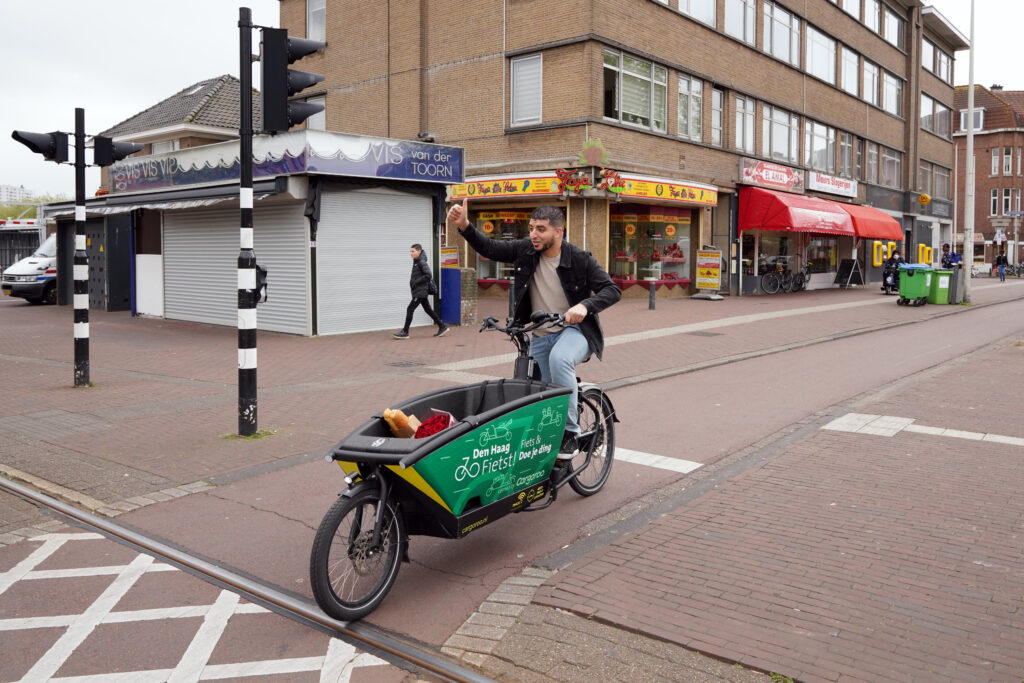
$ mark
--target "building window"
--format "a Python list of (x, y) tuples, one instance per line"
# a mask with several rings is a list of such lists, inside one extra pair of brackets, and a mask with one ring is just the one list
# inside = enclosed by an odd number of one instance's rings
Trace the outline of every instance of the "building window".
[(1003, 188), (1003, 215), (1007, 215), (1012, 209), (1012, 188)]
[(919, 164), (918, 189), (920, 193), (932, 194), (932, 165), (928, 162), (921, 160)]
[(887, 72), (883, 72), (883, 95), (882, 108), (887, 112), (896, 116), (900, 116), (902, 112), (902, 81), (895, 76)]
[(880, 28), (881, 4), (880, 0), (865, 0), (864, 24), (875, 33), (880, 33)]
[(835, 129), (815, 121), (807, 120), (805, 126), (805, 164), (813, 169), (830, 173), (835, 173), (835, 155), (836, 133)]
[(863, 179), (864, 168), (863, 164), (864, 150), (866, 141), (862, 139), (857, 141), (856, 150), (856, 160), (855, 177), (859, 179)]
[(775, 107), (765, 105), (763, 109), (762, 144), (763, 151), (762, 155), (779, 161), (794, 163), (798, 162), (799, 154), (799, 116)]
[(933, 171), (932, 194), (934, 198), (947, 200), (951, 198), (950, 191), (950, 181), (951, 173), (950, 169), (937, 165), (933, 165), (932, 169)]
[(860, 19), (860, 0), (841, 0), (842, 9), (858, 20)]
[(715, 26), (715, 16), (716, 0), (679, 0), (679, 7), (680, 11), (696, 19), (713, 27)]
[(991, 189), (990, 212), (990, 216), (994, 216), (998, 215), (998, 189)]
[(951, 110), (923, 93), (921, 94), (921, 118), (920, 125), (922, 129), (943, 137), (948, 139), (950, 136), (950, 126)]
[(171, 141), (155, 142), (151, 144), (151, 154), (162, 154), (177, 151), (179, 148), (180, 141), (176, 139)]
[(880, 184), (887, 187), (898, 189), (901, 187), (902, 159), (902, 153), (882, 146), (881, 163), (881, 171)]
[(800, 49), (800, 25), (797, 17), (771, 2), (765, 2), (764, 8), (763, 49), (776, 58), (799, 67)]
[(538, 123), (542, 120), (542, 55), (538, 54), (511, 60), (511, 125)]
[(604, 86), (605, 100), (604, 115), (609, 118), (661, 132), (666, 132), (667, 92), (667, 68), (617, 51), (606, 50), (604, 54)]
[(750, 154), (754, 154), (754, 117), (756, 102), (752, 98), (736, 97), (736, 148)]
[(1003, 147), (1003, 175), (1012, 175), (1013, 169), (1013, 164), (1012, 147)]
[[(977, 131), (983, 130), (984, 126), (984, 109), (979, 109), (975, 108), (973, 112), (973, 122), (974, 130)], [(960, 110), (960, 130), (966, 131), (967, 127), (967, 110)]]
[(305, 122), (307, 130), (326, 130), (326, 96), (310, 97), (305, 101), (311, 104), (317, 104), (325, 107), (324, 109), (308, 117)]
[(846, 177), (853, 177), (854, 170), (853, 167), (853, 135), (849, 133), (844, 132), (839, 134), (839, 175)]
[(878, 183), (878, 147), (877, 143), (867, 142), (867, 159), (866, 172), (863, 179), (867, 182), (874, 183)]
[(854, 96), (858, 96), (859, 68), (859, 58), (857, 53), (844, 46), (841, 49), (841, 86), (844, 91)]
[(750, 44), (755, 43), (755, 0), (725, 0), (724, 29), (727, 34)]
[(1022, 167), (1022, 147), (1017, 147), (1017, 175), (1021, 175)]
[(904, 47), (904, 27), (905, 21), (887, 6), (883, 7), (884, 21), (884, 33), (883, 38), (891, 44), (901, 49)]
[(863, 99), (869, 103), (876, 106), (878, 105), (879, 81), (879, 66), (864, 60), (863, 67)]
[(306, 37), (311, 40), (326, 41), (326, 0), (307, 0), (306, 5)]
[(809, 25), (806, 32), (807, 36), (806, 69), (809, 74), (831, 84), (835, 84), (836, 54), (836, 44), (834, 40)]
[(678, 136), (698, 140), (702, 140), (702, 81), (684, 76), (680, 76), (678, 92)]
[(1021, 191), (1019, 188), (1015, 190), (1015, 210), (1019, 212), (1021, 209)]
[(936, 47), (933, 43), (926, 38), (922, 38), (922, 42), (921, 63), (924, 68), (929, 71), (934, 72), (934, 63)]
[(711, 123), (711, 141), (713, 145), (722, 146), (723, 122), (724, 92), (718, 89), (712, 89), (712, 103), (711, 112), (712, 116)]
[(990, 175), (997, 175), (999, 172), (999, 148), (992, 148), (992, 160), (990, 172)]

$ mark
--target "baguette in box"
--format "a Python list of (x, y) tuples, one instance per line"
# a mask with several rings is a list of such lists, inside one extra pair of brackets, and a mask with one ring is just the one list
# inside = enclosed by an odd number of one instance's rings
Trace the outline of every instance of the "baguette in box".
[(383, 411), (382, 416), (395, 436), (402, 438), (409, 438), (413, 436), (420, 425), (420, 421), (414, 416), (406, 416), (404, 412), (398, 409), (387, 409)]

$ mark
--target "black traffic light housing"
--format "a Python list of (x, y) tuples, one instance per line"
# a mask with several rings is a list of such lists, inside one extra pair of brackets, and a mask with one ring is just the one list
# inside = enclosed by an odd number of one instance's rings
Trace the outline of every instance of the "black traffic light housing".
[(324, 109), (323, 105), (294, 101), (289, 101), (289, 97), (323, 80), (323, 75), (288, 69), (288, 65), (323, 48), (324, 42), (288, 36), (286, 29), (262, 28), (261, 71), (262, 82), (261, 93), (263, 132), (272, 133), (284, 132)]
[(115, 142), (111, 138), (102, 136), (96, 136), (93, 138), (94, 146), (94, 164), (97, 166), (109, 166), (142, 149), (144, 144), (125, 142)]
[(42, 133), (37, 133), (15, 130), (12, 134), (12, 138), (24, 145), (34, 152), (43, 155), (46, 160), (54, 161), (60, 163), (67, 162), (69, 158), (68, 134), (60, 132)]

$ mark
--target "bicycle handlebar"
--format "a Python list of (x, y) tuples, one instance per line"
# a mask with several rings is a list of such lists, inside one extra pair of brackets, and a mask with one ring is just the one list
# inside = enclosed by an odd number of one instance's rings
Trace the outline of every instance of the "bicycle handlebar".
[(505, 333), (511, 336), (528, 333), (546, 326), (564, 326), (564, 315), (559, 313), (540, 311), (536, 311), (531, 314), (531, 322), (521, 326), (514, 325), (514, 321), (510, 318), (506, 319), (505, 327), (500, 326), (497, 319), (493, 317), (487, 317), (482, 322), (480, 332), (491, 329)]

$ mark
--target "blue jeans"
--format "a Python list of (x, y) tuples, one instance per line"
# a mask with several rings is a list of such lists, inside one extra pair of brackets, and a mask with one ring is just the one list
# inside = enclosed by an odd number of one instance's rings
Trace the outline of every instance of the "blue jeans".
[(999, 265), (998, 268), (998, 274), (1001, 281), (1005, 281), (1005, 266), (1003, 265)]
[(535, 360), (540, 370), (542, 380), (560, 386), (569, 387), (573, 389), (569, 396), (568, 414), (565, 429), (579, 435), (580, 429), (578, 422), (575, 366), (586, 359), (589, 352), (588, 342), (578, 327), (567, 327), (561, 331), (547, 335), (533, 337), (530, 348), (530, 354)]

